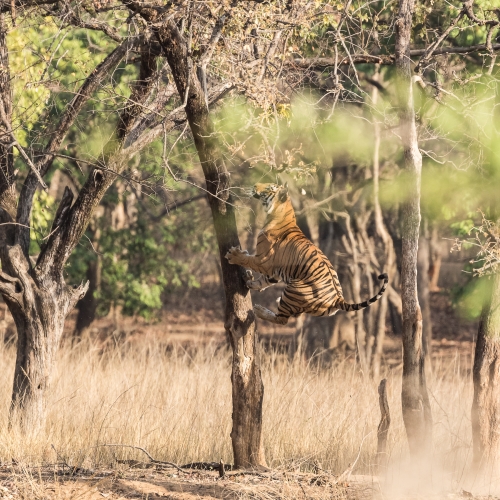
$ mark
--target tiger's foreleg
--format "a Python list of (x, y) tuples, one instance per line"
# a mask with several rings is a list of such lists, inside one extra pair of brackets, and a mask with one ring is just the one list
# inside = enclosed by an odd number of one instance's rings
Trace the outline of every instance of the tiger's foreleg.
[(243, 267), (251, 269), (252, 271), (261, 272), (260, 267), (255, 256), (250, 256), (247, 250), (243, 250), (239, 247), (231, 247), (225, 256), (228, 260), (230, 264), (243, 266)]

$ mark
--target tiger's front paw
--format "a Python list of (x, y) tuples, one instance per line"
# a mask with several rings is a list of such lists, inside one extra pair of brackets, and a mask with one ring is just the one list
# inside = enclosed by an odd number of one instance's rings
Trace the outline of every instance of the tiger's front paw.
[(247, 269), (244, 274), (244, 278), (247, 288), (252, 289), (256, 289), (255, 287), (257, 286), (252, 271)]
[(230, 264), (240, 265), (243, 264), (244, 260), (245, 257), (249, 255), (247, 251), (242, 251), (240, 247), (232, 247), (225, 256), (228, 260)]

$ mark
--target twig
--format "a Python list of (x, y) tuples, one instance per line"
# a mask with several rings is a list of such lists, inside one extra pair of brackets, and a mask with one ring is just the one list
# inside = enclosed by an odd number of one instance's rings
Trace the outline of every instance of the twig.
[(4, 106), (3, 100), (0, 96), (0, 117), (4, 124), (7, 132), (13, 142), (10, 146), (15, 146), (37, 178), (43, 189), (47, 192), (48, 188), (46, 184), (40, 174), (38, 170), (33, 163), (22, 147), (18, 142), (14, 135), (9, 123)]
[(423, 56), (418, 63), (415, 69), (415, 73), (420, 73), (423, 65), (428, 62), (436, 50), (439, 45), (444, 41), (449, 34), (456, 26), (466, 13), (464, 8), (439, 38), (427, 48)]
[(189, 474), (190, 473), (183, 470), (183, 469), (174, 463), (155, 460), (147, 450), (142, 447), (130, 445), (120, 444), (101, 444), (97, 446), (110, 447), (125, 447), (139, 450), (146, 454), (152, 463), (156, 465), (164, 465), (172, 467), (185, 474)]
[(347, 481), (352, 473), (352, 472), (360, 457), (361, 452), (364, 441), (366, 438), (370, 433), (368, 435), (364, 436), (360, 444), (357, 456), (353, 463), (341, 474), (336, 478), (335, 484), (339, 484), (340, 482)]

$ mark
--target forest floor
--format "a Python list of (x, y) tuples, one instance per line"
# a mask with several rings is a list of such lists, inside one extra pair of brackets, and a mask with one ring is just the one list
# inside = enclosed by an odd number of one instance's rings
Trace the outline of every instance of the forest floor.
[(116, 470), (82, 471), (72, 475), (66, 470), (57, 470), (53, 468), (23, 469), (12, 466), (0, 466), (0, 499), (11, 500), (99, 500), (105, 498), (112, 500), (141, 499), (148, 500), (162, 499), (175, 500), (293, 500), (297, 499), (324, 500), (412, 499), (443, 500), (464, 499), (487, 500), (499, 500), (491, 495), (475, 496), (464, 490), (453, 493), (415, 491), (403, 495), (386, 492), (376, 476), (354, 475), (344, 478), (327, 474), (297, 473), (272, 471), (259, 473), (230, 471), (222, 478), (215, 471), (193, 471), (187, 470), (182, 473), (171, 469), (132, 468)]
[(322, 499), (326, 498), (351, 499), (372, 498), (378, 487), (371, 476), (354, 476), (348, 481), (336, 485), (336, 477), (326, 475), (278, 473), (279, 472), (257, 473), (227, 472), (225, 478), (220, 478), (218, 472), (208, 471), (194, 471), (186, 470), (183, 474), (171, 469), (163, 470), (139, 468), (124, 470), (104, 470), (79, 473), (73, 476), (63, 475), (63, 471), (44, 469), (28, 471), (21, 471), (14, 466), (0, 467), (0, 499), (68, 499), (95, 500), (105, 498), (112, 500), (125, 499), (151, 499), (189, 500), (202, 499), (292, 499), (299, 498)]
[[(257, 473), (230, 471), (222, 478), (214, 471), (152, 467), (146, 463), (128, 464), (116, 463), (108, 468), (91, 470), (79, 469), (75, 472), (59, 461), (54, 465), (42, 467), (17, 463), (0, 463), (0, 500), (48, 500), (79, 499), (86, 500), (103, 499), (155, 499), (164, 498), (174, 500), (215, 499), (284, 499), (344, 499), (363, 500), (368, 498), (381, 499), (459, 499), (464, 498), (489, 499), (500, 498), (492, 496), (475, 496), (459, 488), (451, 493), (411, 491), (390, 495), (375, 475), (333, 475), (321, 470), (319, 474), (288, 468)], [(103, 345), (118, 345), (125, 341), (132, 345), (148, 338), (161, 338), (162, 345), (180, 346), (184, 349), (202, 344), (222, 345), (226, 342), (218, 295), (214, 293), (207, 296), (195, 293), (187, 297), (173, 297), (162, 314), (160, 322), (146, 322), (140, 319), (121, 318), (118, 325), (111, 315), (95, 322), (91, 335), (102, 339)], [(432, 345), (434, 366), (447, 368), (449, 359), (458, 359), (463, 374), (470, 373), (473, 356), (473, 339), (477, 329), (477, 321), (468, 321), (460, 317), (452, 307), (449, 294), (444, 291), (432, 294), (431, 305), (434, 338)], [(295, 320), (286, 326), (259, 325), (260, 336), (264, 346), (286, 345), (295, 333)], [(385, 367), (395, 374), (401, 370), (401, 339), (388, 325), (385, 346)], [(13, 325), (3, 315), (4, 336), (8, 340)], [(67, 321), (66, 336), (71, 336), (75, 318), (75, 314)]]

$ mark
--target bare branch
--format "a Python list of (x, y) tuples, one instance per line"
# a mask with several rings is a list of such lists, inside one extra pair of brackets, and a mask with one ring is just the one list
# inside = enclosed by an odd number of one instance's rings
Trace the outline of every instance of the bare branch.
[(459, 14), (453, 21), (450, 25), (442, 34), (438, 39), (427, 48), (423, 56), (418, 63), (414, 71), (420, 74), (422, 66), (427, 63), (435, 52), (437, 48), (448, 36), (451, 32), (465, 15), (465, 10), (463, 9)]
[(211, 37), (203, 53), (200, 58), (199, 65), (201, 66), (205, 66), (209, 63), (222, 33), (223, 28), (226, 21), (229, 15), (230, 14), (226, 12), (218, 18), (215, 24), (212, 32)]
[(123, 43), (123, 37), (119, 35), (118, 31), (114, 28), (106, 23), (107, 22), (92, 20), (84, 20), (76, 13), (72, 10), (70, 4), (65, 4), (66, 9), (63, 10), (65, 16), (65, 21), (73, 25), (78, 27), (95, 31), (100, 31), (107, 35), (111, 39), (119, 43)]
[(18, 142), (13, 132), (10, 127), (10, 123), (6, 113), (4, 105), (2, 96), (0, 94), (0, 117), (6, 129), (7, 134), (9, 135), (12, 141), (11, 145), (16, 147), (16, 148), (24, 159), (31, 170), (44, 190), (48, 192), (48, 188), (37, 169), (27, 154), (22, 147)]
[(59, 0), (17, 0), (15, 1), (3, 1), (0, 5), (0, 13), (12, 13), (15, 17), (17, 9), (21, 11), (26, 10), (30, 8), (37, 7), (45, 5), (50, 5), (57, 4)]
[(257, 81), (261, 81), (264, 78), (269, 62), (273, 57), (275, 53), (282, 34), (282, 30), (278, 30), (275, 34), (270, 44), (267, 52), (265, 56), (262, 64), (262, 68), (259, 76)]

